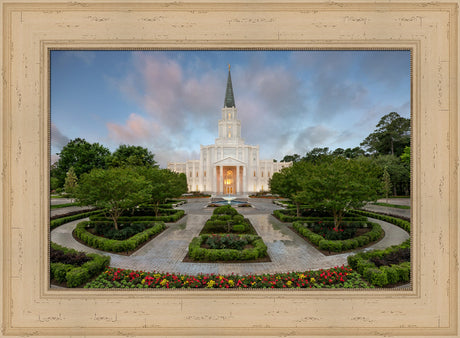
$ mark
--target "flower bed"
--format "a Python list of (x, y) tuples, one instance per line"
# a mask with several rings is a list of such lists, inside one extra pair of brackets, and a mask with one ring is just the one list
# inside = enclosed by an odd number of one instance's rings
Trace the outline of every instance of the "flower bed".
[(354, 249), (360, 247), (362, 247), (381, 238), (384, 233), (379, 224), (368, 222), (367, 224), (371, 227), (370, 231), (362, 235), (352, 238), (344, 240), (327, 240), (321, 235), (317, 234), (307, 227), (308, 226), (302, 222), (294, 222), (293, 227), (298, 233), (318, 248), (328, 252), (336, 252), (336, 253)]
[[(366, 280), (373, 285), (377, 287), (382, 287), (403, 282), (410, 282), (410, 277), (411, 266), (410, 259), (410, 255), (403, 258), (407, 260), (399, 263), (400, 264), (392, 264), (387, 259), (393, 255), (398, 255), (401, 251), (401, 249), (410, 249), (410, 239), (399, 245), (390, 247), (384, 250), (376, 250), (369, 252), (356, 254), (347, 258), (349, 264), (355, 270)], [(380, 264), (380, 262), (386, 262), (388, 264)]]
[(187, 275), (164, 273), (137, 271), (111, 268), (102, 273), (93, 281), (87, 284), (85, 288), (163, 288), (223, 289), (234, 289), (255, 288), (259, 289), (290, 288), (302, 289), (321, 288), (372, 288), (360, 276), (349, 267), (343, 266), (329, 269), (313, 271), (272, 274), (256, 275), (217, 275), (213, 274)]
[(100, 250), (114, 253), (135, 251), (138, 247), (142, 245), (154, 236), (157, 235), (166, 229), (164, 222), (149, 222), (149, 227), (145, 230), (125, 240), (121, 240), (109, 239), (95, 235), (88, 231), (88, 228), (94, 227), (94, 222), (89, 221), (85, 221), (77, 224), (73, 234), (77, 238), (89, 246)]
[[(205, 234), (198, 237), (193, 238), (189, 246), (188, 255), (191, 260), (200, 261), (218, 261), (222, 262), (229, 261), (241, 261), (256, 260), (267, 256), (267, 247), (259, 236), (249, 235), (209, 235)], [(249, 248), (243, 248), (247, 246), (252, 246)]]
[(92, 278), (108, 267), (110, 262), (110, 257), (96, 254), (86, 254), (70, 249), (65, 248), (54, 243), (51, 243), (50, 256), (50, 279), (61, 285), (71, 288), (79, 287), (88, 282)]

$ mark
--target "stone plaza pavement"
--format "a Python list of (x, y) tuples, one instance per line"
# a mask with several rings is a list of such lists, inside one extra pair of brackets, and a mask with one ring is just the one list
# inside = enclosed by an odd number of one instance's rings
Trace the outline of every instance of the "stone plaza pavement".
[(187, 253), (189, 242), (199, 234), (205, 222), (212, 214), (213, 208), (205, 208), (209, 199), (190, 199), (187, 204), (183, 204), (180, 208), (185, 210), (186, 216), (176, 223), (169, 223), (166, 230), (130, 256), (111, 254), (87, 247), (76, 241), (72, 236), (72, 231), (80, 220), (67, 223), (51, 231), (51, 240), (60, 245), (89, 253), (100, 253), (111, 257), (111, 266), (120, 268), (138, 270), (187, 274), (229, 274), (233, 273), (241, 275), (254, 274), (275, 273), (312, 270), (337, 266), (347, 264), (347, 256), (363, 250), (382, 249), (390, 246), (399, 244), (409, 238), (409, 234), (397, 226), (382, 221), (371, 219), (372, 221), (380, 224), (385, 232), (385, 237), (377, 243), (367, 248), (337, 255), (326, 256), (300, 237), (288, 227), (288, 223), (282, 223), (271, 215), (272, 211), (279, 208), (271, 200), (257, 199), (249, 199), (254, 208), (238, 208), (238, 211), (250, 220), (256, 230), (266, 243), (271, 262), (251, 263), (198, 263), (182, 262)]

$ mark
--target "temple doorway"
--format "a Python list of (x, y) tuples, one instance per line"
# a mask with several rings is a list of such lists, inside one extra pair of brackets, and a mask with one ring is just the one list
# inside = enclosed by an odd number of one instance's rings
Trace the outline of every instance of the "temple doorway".
[(236, 188), (236, 167), (234, 166), (224, 166), (223, 169), (223, 175), (224, 179), (223, 184), (224, 191), (222, 192), (225, 194), (235, 194), (237, 193)]

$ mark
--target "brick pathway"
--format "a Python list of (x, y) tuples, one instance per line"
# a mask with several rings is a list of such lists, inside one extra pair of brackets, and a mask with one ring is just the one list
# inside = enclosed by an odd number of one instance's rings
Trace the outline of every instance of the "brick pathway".
[[(257, 274), (308, 270), (333, 267), (338, 265), (347, 264), (347, 256), (356, 252), (328, 256), (324, 255), (288, 228), (287, 224), (280, 222), (269, 214), (278, 207), (266, 200), (250, 200), (255, 208), (239, 208), (238, 211), (249, 218), (255, 229), (263, 238), (272, 261), (259, 263), (186, 263), (182, 261), (187, 252), (189, 244), (192, 238), (198, 235), (206, 220), (210, 217), (212, 210), (204, 207), (206, 203), (204, 200), (195, 200), (180, 207), (186, 210), (187, 216), (173, 224), (169, 224), (169, 228), (129, 257), (123, 255), (109, 254), (84, 246), (73, 239), (71, 232), (80, 220), (65, 224), (52, 231), (51, 240), (55, 243), (81, 251), (99, 253), (111, 256), (111, 266), (128, 269), (189, 274), (209, 273), (230, 274)], [(379, 249), (401, 243), (410, 236), (405, 231), (389, 223), (373, 220), (381, 225), (387, 235), (381, 241), (363, 250)]]

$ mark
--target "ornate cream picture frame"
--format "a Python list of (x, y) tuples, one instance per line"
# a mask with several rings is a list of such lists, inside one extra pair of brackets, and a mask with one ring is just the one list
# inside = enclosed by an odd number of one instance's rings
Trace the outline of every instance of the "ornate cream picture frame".
[[(65, 2), (57, 0), (26, 2), (1, 0), (2, 22), (2, 61), (1, 176), (2, 197), (1, 204), (2, 240), (1, 261), (2, 336), (9, 336), (312, 336), (429, 336), (433, 337), (458, 336), (458, 235), (459, 186), (458, 181), (458, 5), (456, 1), (434, 3), (423, 1), (337, 1), (246, 2), (240, 1), (105, 1)], [(49, 115), (49, 50), (54, 49), (137, 49), (163, 49), (401, 49), (410, 50), (412, 55), (412, 218), (412, 283), (410, 289), (265, 291), (261, 290), (147, 290), (50, 290), (48, 269), (50, 120)]]

